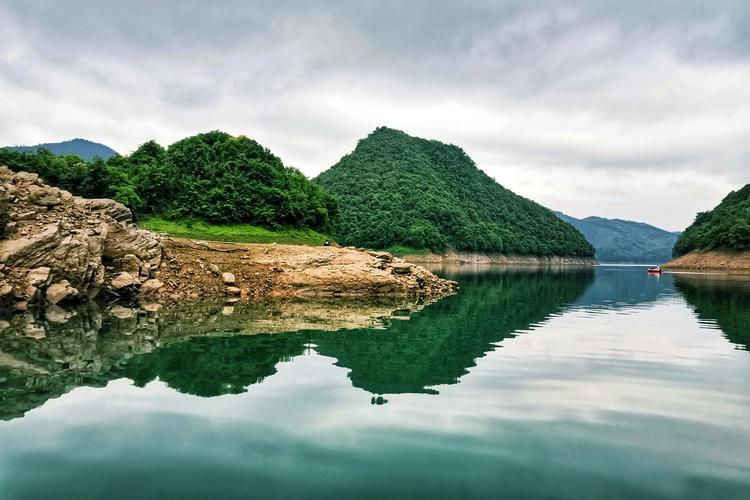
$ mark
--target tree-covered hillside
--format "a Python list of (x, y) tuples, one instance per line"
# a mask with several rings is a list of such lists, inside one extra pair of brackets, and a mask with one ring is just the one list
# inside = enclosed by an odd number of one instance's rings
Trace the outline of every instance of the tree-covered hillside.
[(679, 233), (667, 231), (644, 223), (618, 219), (609, 219), (593, 216), (579, 219), (557, 212), (558, 217), (576, 227), (595, 248), (597, 259), (602, 262), (659, 263), (671, 260), (672, 250)]
[(681, 235), (674, 247), (674, 257), (680, 256), (692, 251), (699, 251), (717, 249), (750, 250), (750, 183), (738, 191), (734, 191), (727, 195), (717, 207), (710, 211), (698, 213), (694, 221)]
[(559, 219), (549, 210), (502, 187), (478, 168), (462, 149), (453, 145), (412, 137), (400, 131), (381, 127), (359, 142), (356, 149), (314, 180), (339, 199), (340, 216), (334, 225), (334, 235), (342, 244), (381, 248), (397, 245), (431, 249), (440, 253), (450, 247), (461, 250), (533, 255), (593, 256), (593, 248), (575, 228)]
[(19, 146), (7, 147), (10, 151), (25, 152), (34, 152), (44, 148), (53, 154), (62, 156), (71, 154), (76, 155), (87, 161), (92, 161), (96, 156), (105, 161), (112, 157), (119, 154), (111, 148), (105, 145), (84, 139), (77, 138), (71, 140), (55, 143), (46, 143), (33, 146)]
[(184, 219), (195, 218), (217, 223), (239, 222), (274, 228), (283, 226), (326, 230), (336, 210), (336, 200), (296, 169), (284, 166), (280, 159), (258, 143), (243, 136), (236, 137), (222, 132), (214, 131), (183, 139), (165, 149), (154, 141), (145, 143), (129, 156), (114, 156), (105, 162), (98, 158), (88, 163), (77, 155), (57, 156), (44, 149), (34, 152), (17, 152), (0, 148), (0, 165), (6, 165), (14, 170), (38, 173), (47, 182), (81, 196), (93, 198), (113, 198), (125, 204), (138, 215), (158, 215), (167, 219)]

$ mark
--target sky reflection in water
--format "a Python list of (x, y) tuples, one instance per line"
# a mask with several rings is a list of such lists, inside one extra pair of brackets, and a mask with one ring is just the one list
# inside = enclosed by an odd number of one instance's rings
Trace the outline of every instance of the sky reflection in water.
[[(647, 276), (642, 268), (602, 267), (594, 271), (494, 270), (454, 273), (462, 292), (411, 314), (410, 319), (388, 321), (388, 328), (228, 337), (206, 337), (169, 343), (145, 353), (122, 358), (97, 378), (104, 387), (81, 387), (66, 378), (64, 395), (41, 402), (21, 416), (0, 423), (0, 495), (5, 498), (264, 497), (371, 497), (688, 498), (748, 498), (750, 492), (750, 355), (747, 351), (750, 310), (750, 283), (679, 275)], [(47, 391), (56, 375), (8, 379), (16, 385), (2, 397), (9, 405), (29, 396), (17, 387)]]

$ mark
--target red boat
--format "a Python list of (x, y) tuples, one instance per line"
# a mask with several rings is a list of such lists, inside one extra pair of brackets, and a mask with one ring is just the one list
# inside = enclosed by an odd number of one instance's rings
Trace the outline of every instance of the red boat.
[(650, 267), (647, 269), (647, 273), (652, 274), (662, 274), (663, 271), (662, 270), (660, 266), (656, 266), (654, 267)]

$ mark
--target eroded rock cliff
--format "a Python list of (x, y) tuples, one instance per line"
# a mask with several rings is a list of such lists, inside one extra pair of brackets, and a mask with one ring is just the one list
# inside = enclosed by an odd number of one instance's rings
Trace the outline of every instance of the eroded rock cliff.
[(116, 201), (105, 199), (85, 199), (73, 196), (69, 192), (45, 185), (36, 174), (21, 172), (15, 173), (4, 167), (0, 167), (0, 195), (4, 199), (3, 232), (0, 241), (0, 297), (4, 305), (23, 310), (29, 302), (46, 302), (57, 304), (96, 297), (103, 288), (111, 288), (112, 281), (120, 272), (128, 270), (136, 281), (146, 280), (158, 270), (162, 257), (162, 243), (159, 237), (148, 231), (138, 229), (133, 223), (130, 210)]

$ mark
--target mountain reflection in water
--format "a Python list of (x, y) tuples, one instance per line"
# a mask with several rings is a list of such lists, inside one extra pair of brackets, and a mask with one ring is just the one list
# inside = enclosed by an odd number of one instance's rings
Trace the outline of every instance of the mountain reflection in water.
[(729, 341), (736, 345), (739, 349), (750, 350), (750, 296), (749, 285), (750, 277), (714, 274), (675, 274), (675, 286), (695, 312), (699, 319), (710, 324), (715, 323)]
[(78, 310), (62, 324), (29, 316), (17, 322), (15, 334), (6, 331), (0, 338), (0, 351), (5, 362), (0, 363), (2, 418), (13, 418), (80, 385), (102, 386), (112, 379), (127, 377), (140, 387), (158, 378), (177, 391), (207, 397), (240, 392), (276, 373), (276, 365), (300, 355), (310, 348), (337, 360), (336, 365), (348, 368), (352, 384), (373, 394), (416, 393), (437, 393), (431, 386), (456, 383), (477, 360), (500, 341), (549, 317), (580, 297), (594, 279), (590, 268), (555, 272), (509, 268), (461, 275), (461, 292), (429, 305), (412, 303), (290, 302), (272, 306), (207, 304), (152, 312), (119, 308), (112, 314), (101, 314), (93, 304)]

